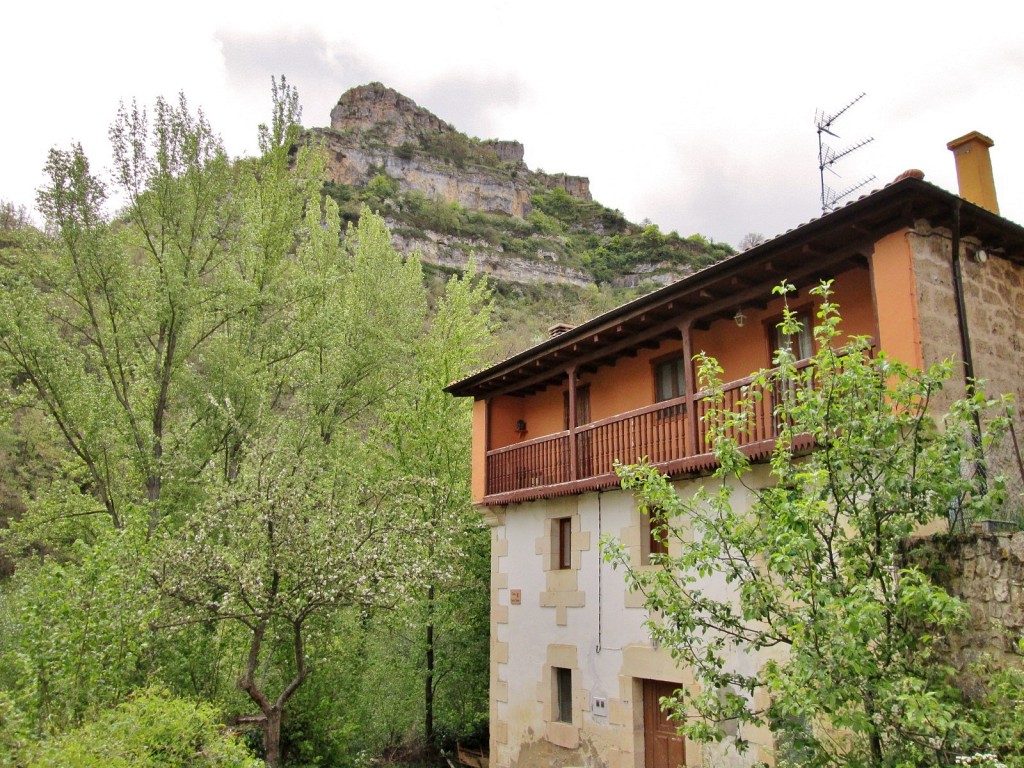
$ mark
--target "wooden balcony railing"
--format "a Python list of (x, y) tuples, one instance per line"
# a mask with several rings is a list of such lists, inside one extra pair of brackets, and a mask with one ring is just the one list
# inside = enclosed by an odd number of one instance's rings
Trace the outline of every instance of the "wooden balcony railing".
[[(578, 427), (572, 432), (567, 430), (486, 452), (487, 498), (496, 501), (535, 498), (594, 487), (615, 485), (614, 463), (635, 463), (646, 457), (649, 462), (672, 470), (705, 469), (714, 465), (707, 416), (713, 405), (709, 393), (700, 391), (692, 399), (696, 428), (690, 425), (689, 400), (686, 396), (644, 407)], [(743, 429), (735, 428), (728, 434), (742, 446), (764, 446), (767, 451), (778, 432), (774, 413), (780, 385), (772, 379), (754, 405), (751, 422)], [(729, 383), (723, 387), (724, 409), (735, 411), (741, 399), (750, 395), (751, 377)], [(576, 468), (571, 467), (570, 439), (576, 440)]]

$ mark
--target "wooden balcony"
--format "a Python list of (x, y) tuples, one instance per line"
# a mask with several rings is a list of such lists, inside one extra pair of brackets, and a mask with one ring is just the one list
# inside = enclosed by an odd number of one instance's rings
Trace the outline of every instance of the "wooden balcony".
[[(618, 486), (619, 482), (614, 470), (615, 463), (634, 464), (644, 458), (669, 474), (699, 473), (712, 469), (716, 462), (711, 450), (706, 416), (712, 405), (709, 392), (699, 392), (692, 397), (686, 396), (658, 403), (567, 430), (488, 451), (486, 456), (487, 490), (483, 503), (490, 505), (564, 495)], [(762, 392), (746, 429), (732, 431), (731, 435), (754, 460), (766, 458), (771, 452), (778, 430), (774, 414), (779, 384), (773, 379)], [(733, 411), (742, 397), (749, 396), (753, 380), (747, 378), (725, 384), (723, 407)]]

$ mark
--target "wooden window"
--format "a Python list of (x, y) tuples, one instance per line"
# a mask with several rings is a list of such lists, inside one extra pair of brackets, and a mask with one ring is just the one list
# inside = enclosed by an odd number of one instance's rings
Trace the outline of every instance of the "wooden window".
[(651, 555), (668, 554), (668, 543), (666, 534), (663, 530), (658, 532), (658, 524), (664, 522), (663, 513), (658, 509), (653, 509), (648, 513), (640, 512), (641, 537), (641, 564), (646, 565), (652, 564)]
[(573, 719), (572, 694), (572, 671), (568, 669), (555, 667), (553, 671), (555, 687), (555, 705), (554, 717), (557, 722), (572, 723)]
[(664, 555), (668, 555), (668, 546), (667, 535), (663, 528), (659, 532), (659, 524), (664, 521), (664, 514), (659, 510), (651, 510), (649, 514), (645, 516), (648, 538), (648, 563), (650, 555), (660, 554)]
[[(579, 427), (587, 424), (591, 421), (590, 410), (590, 387), (588, 383), (587, 385), (581, 385), (576, 387), (576, 417), (575, 426)], [(569, 430), (569, 391), (563, 392), (563, 429)]]
[(653, 362), (655, 386), (655, 401), (660, 402), (683, 396), (685, 392), (685, 376), (684, 359), (683, 354), (679, 354)]
[(791, 351), (797, 360), (809, 359), (814, 353), (813, 330), (813, 318), (811, 308), (797, 310), (796, 318), (801, 327), (797, 333), (790, 335), (785, 335), (779, 325), (783, 319), (780, 315), (769, 322), (769, 330), (768, 337), (770, 348), (770, 359), (774, 361), (776, 350), (787, 349)]
[(555, 553), (554, 562), (555, 569), (568, 569), (572, 567), (571, 537), (571, 526), (572, 520), (569, 516), (564, 518), (559, 518), (554, 521), (554, 534), (553, 539)]

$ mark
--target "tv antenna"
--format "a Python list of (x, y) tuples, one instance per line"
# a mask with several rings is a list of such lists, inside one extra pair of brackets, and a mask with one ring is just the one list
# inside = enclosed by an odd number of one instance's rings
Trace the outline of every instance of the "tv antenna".
[(862, 139), (844, 149), (837, 151), (825, 143), (823, 133), (837, 139), (841, 138), (832, 130), (837, 119), (845, 113), (867, 94), (863, 92), (835, 113), (829, 114), (816, 109), (815, 120), (818, 135), (819, 153), (819, 169), (821, 181), (821, 198), (822, 214), (835, 210), (840, 201), (862, 187), (875, 180), (874, 174), (840, 191), (829, 187), (825, 182), (826, 170), (840, 179), (840, 175), (833, 168), (836, 162), (873, 141), (873, 137)]

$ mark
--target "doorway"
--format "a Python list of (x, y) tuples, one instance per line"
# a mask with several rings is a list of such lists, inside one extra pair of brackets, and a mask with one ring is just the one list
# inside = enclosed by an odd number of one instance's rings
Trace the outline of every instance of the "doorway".
[(679, 688), (681, 684), (652, 680), (643, 680), (643, 707), (645, 768), (678, 768), (686, 765), (685, 754), (685, 740), (677, 731), (675, 725), (662, 710), (659, 702), (661, 698), (670, 696)]
[[(590, 397), (590, 388), (589, 384), (577, 386), (575, 396), (575, 423), (570, 425), (569, 412), (569, 391), (563, 393), (563, 417), (564, 429), (568, 430), (572, 426), (576, 428), (589, 424), (591, 420)], [(576, 478), (585, 478), (594, 475), (592, 443), (593, 434), (590, 430), (576, 434), (574, 438), (577, 442), (577, 461)]]

